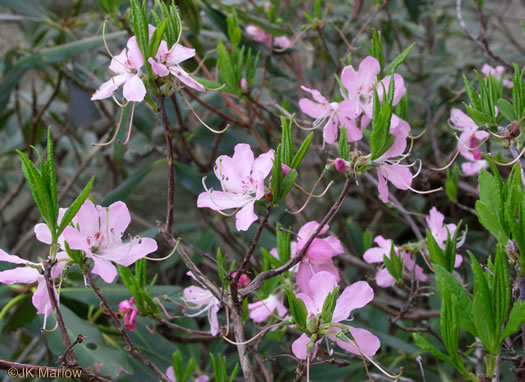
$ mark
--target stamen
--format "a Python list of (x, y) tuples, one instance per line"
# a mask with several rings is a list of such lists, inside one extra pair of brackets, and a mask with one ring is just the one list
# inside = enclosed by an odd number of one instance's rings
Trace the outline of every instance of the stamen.
[(449, 163), (443, 167), (439, 168), (429, 167), (430, 170), (435, 171), (442, 171), (447, 169), (453, 164), (460, 152), (460, 151), (458, 148), (455, 153)]
[(321, 194), (315, 195), (311, 192), (306, 191), (305, 189), (298, 184), (296, 183), (293, 185), (296, 187), (301, 191), (307, 195), (314, 198), (319, 198), (323, 197), (334, 182), (333, 180), (332, 180)]
[(134, 102), (133, 101), (132, 107), (128, 129), (127, 135), (125, 140), (126, 141), (122, 142), (119, 141), (120, 144), (125, 145), (128, 143), (130, 138), (132, 125), (134, 113), (136, 103)]
[(94, 146), (107, 146), (113, 143), (117, 136), (119, 132), (123, 116), (124, 107), (121, 107), (121, 111), (120, 115), (119, 120), (116, 131), (114, 135), (110, 140), (110, 141), (103, 143), (96, 143), (92, 145)]
[(469, 147), (456, 135), (458, 134), (454, 134), (454, 136), (462, 146), (466, 149), (470, 151), (474, 151), (478, 149), (487, 141), (488, 141), (488, 138), (486, 138), (479, 143), (478, 146), (471, 148), (473, 147)]
[[(500, 166), (511, 166), (515, 163), (522, 157), (525, 152), (525, 148), (524, 148), (515, 159), (514, 158), (511, 162), (505, 163), (496, 161), (495, 159), (492, 159), (494, 163), (495, 163)], [(489, 156), (491, 156), (490, 153)]]
[(175, 246), (171, 252), (166, 256), (162, 258), (153, 258), (146, 256), (144, 258), (151, 261), (156, 261), (158, 262), (163, 261), (168, 259), (175, 253), (177, 249), (181, 239), (179, 237), (176, 242)]
[(409, 138), (412, 140), (416, 140), (420, 138), (425, 134), (428, 129), (428, 126), (426, 126), (422, 132), (416, 136), (409, 135)]
[(183, 93), (182, 94), (181, 92), (183, 99), (190, 109), (194, 115), (199, 121), (202, 124), (209, 130), (216, 134), (221, 134), (228, 130), (231, 124), (227, 124), (225, 128), (221, 130), (216, 130), (212, 128), (201, 119), (197, 114)]
[(290, 214), (295, 215), (300, 213), (305, 209), (309, 202), (315, 189), (323, 177), (324, 176), (324, 172), (322, 172), (320, 176), (315, 183), (306, 201), (302, 207), (298, 210), (296, 211), (286, 211)]
[(103, 24), (102, 33), (102, 37), (105, 48), (110, 57), (113, 59), (114, 57), (108, 47), (107, 42), (105, 36), (105, 32), (106, 26), (109, 20), (105, 19)]
[(229, 343), (235, 345), (244, 345), (248, 344), (252, 342), (260, 336), (265, 333), (269, 330), (273, 328), (277, 327), (281, 325), (283, 321), (276, 323), (269, 326), (265, 328), (260, 332), (255, 335), (255, 336), (248, 340), (243, 342), (235, 342), (231, 340), (227, 337), (226, 336), (222, 336), (223, 339)]

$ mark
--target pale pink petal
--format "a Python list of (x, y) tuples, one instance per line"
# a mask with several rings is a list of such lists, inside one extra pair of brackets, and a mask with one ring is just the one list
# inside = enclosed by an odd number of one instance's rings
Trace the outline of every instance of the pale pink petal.
[(153, 72), (160, 77), (164, 77), (168, 75), (170, 73), (168, 69), (164, 64), (158, 63), (151, 57), (147, 61), (151, 64), (152, 70)]
[(387, 253), (383, 248), (373, 247), (364, 252), (363, 259), (368, 263), (374, 263), (383, 262), (384, 258), (384, 256), (388, 254)]
[(275, 45), (282, 49), (287, 49), (291, 47), (292, 45), (291, 41), (290, 40), (287, 36), (279, 36), (274, 39), (274, 45)]
[[(406, 92), (406, 88), (405, 83), (401, 75), (397, 74), (394, 74), (394, 94), (393, 105), (397, 105)], [(386, 76), (377, 87), (378, 89), (378, 95), (381, 101), (383, 98), (383, 85), (387, 95), (388, 94), (391, 78), (391, 76)]]
[(330, 273), (326, 272), (319, 272), (314, 275), (309, 282), (310, 289), (312, 293), (311, 298), (312, 296), (313, 301), (316, 311), (321, 312), (326, 298), (334, 289), (337, 285), (337, 281), (335, 277)]
[(454, 108), (451, 112), (450, 123), (457, 128), (475, 130), (479, 129), (478, 128), (478, 127), (472, 119), (466, 114), (462, 111), (456, 108)]
[(243, 143), (235, 145), (234, 153), (231, 164), (235, 166), (234, 170), (229, 168), (226, 163), (223, 163), (223, 173), (228, 174), (232, 172), (238, 172), (241, 179), (245, 178), (250, 176), (254, 162), (254, 155), (251, 148), (248, 144)]
[(25, 264), (29, 263), (34, 264), (15, 255), (10, 255), (1, 249), (0, 250), (0, 261), (5, 262), (13, 263), (14, 264)]
[(299, 293), (295, 295), (297, 298), (302, 300), (305, 304), (308, 313), (308, 317), (312, 317), (320, 313), (321, 313), (322, 307), (320, 308), (316, 306), (310, 295), (303, 293)]
[(111, 262), (107, 260), (97, 256), (93, 256), (94, 265), (92, 269), (92, 273), (99, 275), (106, 283), (112, 283), (117, 275), (117, 269)]
[(219, 191), (213, 191), (209, 192), (204, 192), (199, 195), (197, 202), (197, 208), (210, 208), (217, 211), (234, 208), (240, 208), (253, 201), (253, 197), (249, 195), (235, 194), (231, 193), (227, 193)]
[(146, 94), (146, 89), (139, 75), (137, 74), (125, 82), (123, 88), (123, 95), (128, 101), (135, 102), (142, 102)]
[(211, 306), (211, 307), (208, 311), (208, 318), (210, 325), (210, 332), (212, 336), (218, 335), (217, 334), (219, 330), (218, 315), (218, 311), (220, 307), (217, 303)]
[[(40, 277), (37, 287), (33, 295), (32, 300), (34, 306), (37, 310), (37, 314), (43, 314), (47, 316), (51, 311), (52, 306), (49, 298), (49, 294), (45, 280), (43, 277)], [(52, 291), (56, 294), (54, 290)]]
[(92, 95), (91, 100), (99, 100), (111, 97), (114, 91), (116, 91), (130, 76), (126, 74), (120, 74), (113, 77), (109, 80), (103, 83), (96, 92)]
[(200, 92), (205, 92), (205, 87), (190, 76), (188, 73), (178, 66), (171, 66), (170, 69), (171, 73), (179, 80), (187, 86), (191, 88)]
[(331, 235), (324, 238), (323, 240), (331, 246), (336, 254), (340, 254), (344, 253), (344, 249), (340, 240), (335, 236)]
[(176, 44), (169, 50), (169, 55), (167, 60), (168, 66), (175, 65), (180, 63), (190, 58), (195, 56), (195, 49), (186, 47), (180, 44)]
[(346, 130), (347, 138), (349, 142), (355, 142), (361, 140), (363, 136), (362, 130), (359, 128), (354, 120), (350, 120), (346, 125)]
[[(376, 354), (380, 347), (380, 342), (378, 338), (367, 330), (348, 326), (351, 336), (346, 335), (353, 338), (352, 344), (336, 338), (334, 335), (329, 335), (330, 338), (334, 340), (340, 347), (353, 354), (358, 355), (364, 354), (368, 356), (372, 356)], [(336, 328), (332, 328), (338, 331), (341, 329)]]
[(318, 118), (323, 117), (332, 111), (329, 104), (322, 104), (314, 102), (312, 100), (305, 98), (299, 99), (299, 106), (302, 112), (303, 112), (312, 118)]
[(311, 94), (312, 97), (317, 103), (322, 104), (329, 104), (328, 100), (317, 90), (315, 89), (311, 89), (301, 85), (301, 89)]
[(461, 255), (457, 254), (456, 254), (454, 266), (454, 268), (456, 268), (460, 267), (463, 261), (463, 257)]
[(374, 291), (366, 281), (359, 281), (346, 287), (339, 297), (338, 297), (332, 319), (332, 322), (336, 323), (345, 320), (349, 318), (353, 310), (363, 307), (373, 300), (374, 296)]
[(395, 279), (390, 275), (389, 271), (385, 268), (384, 268), (377, 272), (376, 277), (376, 282), (378, 286), (385, 288), (390, 287), (395, 283)]
[(323, 129), (323, 138), (325, 143), (330, 144), (336, 143), (338, 140), (339, 130), (338, 119), (334, 114), (330, 116), (330, 117), (325, 125)]
[(328, 242), (323, 239), (315, 238), (311, 243), (307, 250), (306, 255), (309, 259), (316, 261), (333, 257), (338, 254), (334, 249)]
[(167, 43), (165, 40), (161, 40), (159, 47), (155, 56), (156, 60), (160, 62), (165, 62), (168, 54), (168, 48)]
[(126, 267), (134, 263), (138, 260), (157, 250), (157, 244), (155, 240), (151, 238), (135, 238), (130, 242), (112, 246), (107, 248), (103, 248), (99, 250), (95, 257), (102, 258), (109, 260)]
[(380, 167), (378, 167), (377, 171), (382, 173), (382, 175), (386, 178), (397, 188), (401, 190), (407, 190), (411, 186), (412, 180), (412, 175), (409, 168), (399, 165), (391, 165), (383, 163)]
[(207, 382), (209, 381), (209, 377), (205, 375), (203, 375), (201, 376), (197, 378), (196, 378), (194, 382)]
[[(107, 233), (110, 237), (110, 242), (114, 242), (115, 239), (120, 239), (129, 225), (131, 221), (131, 217), (128, 209), (125, 203), (121, 201), (117, 201), (109, 206), (107, 212), (108, 213), (103, 215), (107, 217)], [(101, 222), (101, 227), (106, 227), (105, 220), (104, 218), (104, 222)]]
[(387, 183), (381, 172), (380, 172), (378, 167), (377, 171), (378, 183), (378, 189), (381, 199), (383, 203), (387, 203), (388, 201), (389, 192)]
[(309, 281), (313, 274), (312, 270), (308, 262), (303, 260), (299, 264), (298, 270), (296, 276), (296, 284), (302, 293), (309, 295), (311, 292), (309, 285)]
[(56, 257), (57, 261), (56, 265), (52, 268), (51, 272), (51, 276), (54, 278), (58, 278), (60, 275), (64, 266), (66, 265), (68, 260), (69, 260), (69, 256), (66, 251), (61, 251), (57, 253)]
[(52, 236), (47, 224), (43, 223), (40, 223), (35, 225), (34, 229), (35, 235), (37, 239), (38, 240), (46, 244), (51, 244), (52, 242)]
[(359, 66), (359, 77), (362, 83), (375, 83), (377, 74), (380, 72), (380, 65), (378, 60), (371, 56), (369, 56), (362, 60)]
[(258, 217), (254, 212), (254, 205), (255, 201), (252, 201), (244, 206), (237, 212), (236, 217), (236, 227), (238, 231), (246, 231), (250, 227), (252, 223), (256, 221)]
[(127, 55), (130, 66), (139, 71), (144, 64), (144, 58), (138, 46), (137, 41), (135, 36), (128, 39), (127, 46), (128, 51)]
[(40, 273), (37, 269), (29, 267), (20, 267), (0, 272), (0, 283), (8, 284), (21, 283), (26, 284), (30, 284), (35, 282), (43, 276)]
[(165, 373), (168, 379), (172, 382), (177, 382), (175, 375), (173, 366), (170, 366), (166, 371), (166, 373)]
[(307, 357), (307, 346), (310, 342), (311, 341), (309, 337), (305, 334), (303, 333), (301, 336), (292, 343), (292, 351), (295, 356), (296, 357), (301, 360), (305, 360)]
[(119, 55), (113, 57), (110, 63), (109, 69), (113, 72), (119, 74), (126, 74), (128, 70), (127, 69), (126, 62), (127, 60), (126, 49), (123, 49)]
[(191, 286), (183, 289), (183, 295), (185, 300), (196, 305), (207, 305), (214, 302), (216, 300), (212, 293), (206, 289), (196, 286)]
[(86, 254), (91, 254), (90, 246), (87, 241), (86, 236), (85, 236), (71, 226), (69, 226), (64, 229), (63, 234), (64, 239), (67, 243), (71, 249), (78, 250), (82, 250), (86, 252)]
[(468, 176), (473, 176), (479, 174), (481, 170), (487, 168), (489, 163), (485, 160), (477, 160), (479, 161), (474, 161), (466, 162), (461, 164), (461, 168), (464, 174)]
[(270, 305), (271, 304), (267, 300), (259, 301), (255, 303), (248, 304), (248, 309), (250, 310), (249, 317), (255, 322), (260, 323), (266, 321), (273, 313), (275, 307)]

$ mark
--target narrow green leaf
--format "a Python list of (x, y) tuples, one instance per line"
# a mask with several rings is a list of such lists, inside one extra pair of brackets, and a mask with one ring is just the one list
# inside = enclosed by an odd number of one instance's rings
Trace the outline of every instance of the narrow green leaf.
[(297, 169), (299, 165), (300, 165), (310, 146), (313, 136), (313, 132), (306, 137), (306, 138), (300, 146), (297, 151), (294, 157), (290, 166), (291, 168), (296, 169)]
[(403, 63), (410, 53), (412, 49), (415, 45), (415, 43), (413, 43), (409, 46), (395, 58), (385, 70), (385, 75), (393, 75), (396, 69)]
[(290, 288), (287, 288), (286, 291), (288, 299), (288, 303), (290, 308), (290, 312), (293, 318), (297, 325), (302, 331), (306, 332), (306, 328), (307, 310), (305, 305), (303, 301), (295, 296), (293, 292)]
[(58, 228), (57, 233), (58, 237), (63, 231), (71, 222), (81, 207), (88, 197), (93, 185), (94, 177), (92, 177), (89, 183), (85, 187), (76, 199), (74, 200), (66, 211)]

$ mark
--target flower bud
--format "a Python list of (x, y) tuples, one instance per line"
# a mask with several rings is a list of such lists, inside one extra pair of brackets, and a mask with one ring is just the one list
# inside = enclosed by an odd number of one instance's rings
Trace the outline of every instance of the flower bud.
[(334, 162), (336, 170), (341, 173), (344, 174), (348, 172), (349, 170), (349, 163), (341, 158), (337, 158)]
[(245, 77), (241, 78), (240, 82), (240, 86), (242, 90), (247, 91), (249, 86), (247, 81)]
[(287, 174), (291, 169), (290, 167), (285, 164), (281, 164), (282, 170), (283, 178), (285, 178)]

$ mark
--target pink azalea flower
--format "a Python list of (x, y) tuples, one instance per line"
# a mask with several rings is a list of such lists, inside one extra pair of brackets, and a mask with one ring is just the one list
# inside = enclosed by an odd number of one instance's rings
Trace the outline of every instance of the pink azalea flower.
[(410, 127), (407, 122), (392, 114), (390, 132), (395, 138), (393, 145), (379, 158), (375, 162), (377, 166), (378, 185), (378, 189), (381, 199), (384, 203), (388, 202), (389, 192), (387, 182), (388, 180), (397, 188), (403, 190), (411, 189), (412, 179), (412, 174), (407, 166), (399, 164), (399, 161), (390, 160), (402, 155), (406, 147), (406, 142), (410, 131)]
[[(310, 295), (314, 292), (310, 288), (310, 281), (314, 274), (324, 271), (333, 275), (333, 277), (339, 282), (339, 272), (332, 259), (335, 256), (345, 252), (339, 240), (332, 235), (321, 238), (328, 230), (328, 226), (325, 226), (318, 235), (311, 243), (299, 265), (296, 277), (296, 285), (300, 288), (301, 292)], [(300, 252), (308, 240), (319, 226), (319, 222), (312, 221), (307, 223), (299, 230), (296, 248), (297, 253)], [(295, 256), (294, 252), (291, 256)]]
[[(447, 238), (449, 234), (451, 239), (452, 239), (454, 235), (457, 228), (456, 224), (444, 224), (444, 215), (438, 211), (436, 207), (434, 207), (429, 211), (429, 215), (425, 219), (431, 233), (434, 238), (441, 249), (445, 249)], [(461, 255), (456, 254), (456, 258), (454, 266), (456, 268), (460, 266), (463, 260)], [(460, 247), (464, 243), (464, 239), (457, 243), (457, 247)]]
[[(372, 117), (373, 105), (373, 89), (377, 86), (378, 95), (381, 101), (383, 96), (383, 87), (388, 92), (391, 76), (387, 76), (378, 84), (377, 77), (380, 71), (380, 65), (378, 60), (372, 56), (368, 56), (361, 62), (357, 71), (351, 66), (346, 66), (343, 70), (341, 77), (341, 82), (347, 91), (348, 98), (352, 103), (357, 115), (364, 113), (369, 121)], [(394, 73), (394, 97), (393, 104), (396, 105), (404, 95), (406, 91), (404, 80), (400, 75)]]
[(128, 266), (158, 249), (155, 239), (135, 237), (130, 242), (124, 243), (122, 237), (131, 220), (128, 208), (122, 201), (116, 202), (106, 208), (101, 206), (95, 206), (90, 200), (86, 200), (73, 220), (73, 226), (67, 226), (63, 233), (64, 239), (72, 249), (83, 251), (87, 257), (92, 259), (94, 264), (92, 272), (100, 276), (105, 282), (110, 283), (114, 280), (117, 274), (117, 269), (113, 263)]
[[(345, 320), (349, 319), (353, 310), (358, 309), (363, 307), (373, 300), (374, 294), (373, 290), (367, 282), (359, 281), (345, 288), (337, 300), (331, 323), (339, 323)], [(308, 319), (313, 319), (321, 314), (324, 302), (326, 298), (334, 289), (338, 285), (337, 280), (331, 273), (325, 272), (319, 272), (314, 275), (309, 282), (313, 295), (308, 295), (300, 292), (297, 296), (305, 303), (308, 313)], [(367, 330), (344, 325), (350, 330), (351, 335), (355, 341), (352, 343), (346, 342), (336, 337), (336, 334), (342, 329), (335, 327), (329, 328), (330, 334), (326, 335), (330, 340), (335, 341), (339, 347), (353, 354), (359, 355), (362, 353), (368, 356), (373, 356), (378, 350), (380, 346), (380, 342), (378, 338)], [(306, 334), (302, 334), (292, 345), (292, 351), (297, 358), (303, 360), (307, 358), (307, 346), (311, 339)], [(316, 347), (322, 339), (317, 340)]]
[(137, 324), (136, 322), (136, 318), (138, 314), (138, 309), (136, 305), (133, 297), (129, 300), (124, 300), (119, 304), (119, 308), (123, 315), (124, 321), (124, 327), (131, 332), (133, 332)]
[(323, 125), (323, 135), (324, 143), (332, 144), (338, 141), (339, 125), (343, 125), (346, 129), (347, 133), (347, 137), (349, 141), (359, 141), (362, 137), (362, 131), (357, 126), (354, 120), (358, 115), (354, 103), (346, 100), (338, 103), (336, 102), (329, 103), (327, 99), (317, 90), (301, 86), (301, 89), (310, 93), (314, 101), (306, 98), (300, 99), (299, 104), (300, 109), (306, 114), (315, 119), (312, 126), (315, 128)]
[[(233, 208), (239, 210), (236, 214), (236, 227), (238, 231), (246, 231), (253, 222), (257, 220), (257, 216), (254, 212), (254, 203), (265, 196), (264, 180), (272, 169), (273, 165), (274, 152), (272, 150), (259, 156), (255, 160), (252, 150), (248, 144), (236, 144), (233, 157), (223, 155), (217, 158), (214, 170), (216, 176), (221, 183), (222, 191), (217, 191), (209, 189), (199, 195), (197, 202), (197, 208), (208, 208), (220, 212)], [(204, 184), (206, 177), (203, 177), (203, 184)]]
[(250, 310), (249, 317), (255, 322), (260, 323), (265, 321), (277, 311), (278, 317), (284, 317), (288, 311), (276, 295), (270, 295), (269, 297), (263, 300), (254, 303), (248, 304), (248, 309)]
[(146, 93), (146, 89), (141, 79), (141, 68), (144, 64), (144, 58), (137, 44), (136, 37), (132, 36), (127, 43), (127, 48), (124, 48), (120, 54), (112, 58), (109, 69), (116, 74), (110, 80), (103, 83), (90, 99), (93, 100), (99, 100), (111, 97), (118, 88), (123, 85), (123, 95), (126, 100), (133, 102), (141, 102), (144, 98)]
[(246, 33), (254, 40), (258, 42), (266, 45), (271, 49), (273, 44), (283, 50), (289, 48), (294, 45), (287, 36), (279, 36), (274, 39), (270, 33), (259, 27), (254, 25), (248, 25), (246, 28)]
[[(249, 277), (245, 274), (241, 274), (241, 275), (239, 278), (238, 285), (238, 289), (240, 289), (248, 285), (249, 285), (250, 281), (251, 281)], [(237, 272), (233, 272), (232, 274), (232, 278), (235, 278), (237, 274)]]
[[(173, 366), (170, 366), (166, 371), (166, 375), (171, 382), (177, 382), (177, 379), (176, 379)], [(194, 380), (194, 382), (207, 382), (209, 381), (209, 377), (205, 375), (202, 375)]]
[[(19, 265), (26, 265), (24, 266), (0, 272), (0, 283), (7, 284), (16, 284), (14, 283), (28, 284), (37, 283), (37, 287), (32, 298), (32, 302), (38, 313), (44, 315), (44, 328), (48, 315), (50, 314), (52, 307), (45, 279), (43, 275), (44, 269), (42, 264), (29, 261), (14, 255), (10, 255), (0, 249), (0, 262), (6, 262)], [(56, 278), (60, 275), (61, 270), (65, 263), (64, 261), (58, 261), (51, 271), (51, 277)], [(68, 257), (64, 251), (56, 255), (58, 260), (62, 260)]]
[[(379, 246), (368, 249), (364, 254), (364, 260), (368, 263), (383, 263), (385, 255), (388, 259), (390, 256), (393, 241), (378, 235), (373, 241)], [(424, 282), (429, 278), (424, 274), (423, 269), (414, 262), (409, 253), (405, 253), (403, 257), (403, 267), (406, 271), (410, 272), (414, 271), (417, 279)], [(383, 268), (376, 273), (376, 281), (379, 286), (384, 288), (392, 286), (395, 282), (395, 280), (390, 274), (386, 268)], [(399, 256), (399, 249), (394, 245), (394, 250)]]
[[(492, 76), (498, 80), (502, 79), (502, 78), (505, 74), (505, 70), (504, 66), (500, 65), (499, 65), (494, 68), (487, 64), (484, 64), (481, 70), (481, 73), (486, 77)], [(513, 88), (513, 82), (509, 80), (503, 79), (503, 86), (504, 86), (508, 88)]]
[(462, 164), (462, 169), (465, 174), (469, 176), (475, 175), (479, 173), (484, 168), (488, 166), (487, 160), (482, 159), (482, 152), (479, 146), (479, 142), (489, 137), (489, 132), (479, 130), (475, 122), (467, 115), (458, 109), (454, 108), (451, 113), (449, 121), (452, 127), (462, 132), (459, 138), (458, 149), (460, 153), (468, 162)]
[(195, 49), (188, 48), (178, 44), (173, 45), (168, 51), (167, 42), (162, 40), (156, 55), (156, 61), (151, 56), (148, 60), (152, 67), (153, 72), (159, 76), (164, 77), (171, 74), (184, 84), (189, 87), (201, 92), (205, 91), (204, 86), (195, 80), (185, 71), (180, 67), (180, 63), (194, 56), (195, 56)]
[[(210, 325), (210, 332), (213, 336), (217, 335), (219, 327), (218, 318), (218, 312), (221, 306), (220, 302), (208, 289), (195, 286), (190, 286), (183, 290), (184, 301), (193, 304), (190, 308), (198, 312), (191, 314), (187, 314), (187, 316), (192, 317), (198, 316), (204, 312), (207, 312)], [(195, 280), (200, 283), (198, 279), (193, 276), (192, 272), (186, 273)]]

